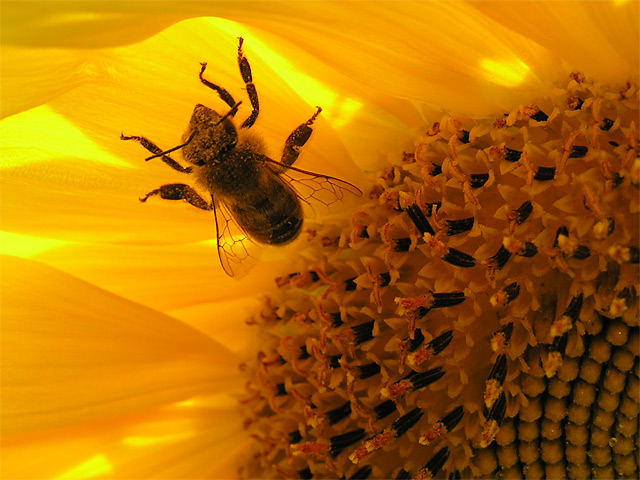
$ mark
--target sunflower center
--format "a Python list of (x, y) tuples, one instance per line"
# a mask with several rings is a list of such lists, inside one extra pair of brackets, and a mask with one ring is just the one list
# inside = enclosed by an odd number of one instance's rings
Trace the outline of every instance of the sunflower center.
[(277, 280), (280, 290), (254, 319), (261, 342), (255, 361), (247, 365), (246, 425), (257, 442), (240, 473), (251, 478), (431, 478), (437, 475), (452, 478), (485, 476), (570, 478), (637, 477), (638, 369), (639, 342), (638, 297), (639, 225), (638, 88), (630, 83), (614, 91), (573, 73), (567, 85), (552, 91), (549, 99), (520, 107), (500, 117), (477, 121), (463, 116), (446, 116), (423, 133), (414, 151), (390, 159), (391, 166), (377, 176), (366, 203), (346, 223), (309, 225), (304, 265), (299, 272)]

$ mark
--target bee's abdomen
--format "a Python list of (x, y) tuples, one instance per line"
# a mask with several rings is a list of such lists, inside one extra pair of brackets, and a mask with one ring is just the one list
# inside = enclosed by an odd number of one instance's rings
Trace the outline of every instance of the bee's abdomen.
[(272, 224), (271, 237), (267, 243), (274, 245), (278, 245), (285, 244), (294, 240), (299, 234), (302, 228), (303, 220), (302, 215), (297, 216), (291, 215), (288, 215), (277, 218), (273, 218), (274, 222)]

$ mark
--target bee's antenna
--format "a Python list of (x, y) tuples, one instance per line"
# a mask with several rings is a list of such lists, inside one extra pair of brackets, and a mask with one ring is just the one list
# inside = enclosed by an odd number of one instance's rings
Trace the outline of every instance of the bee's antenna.
[(185, 143), (182, 144), (165, 151), (158, 153), (146, 158), (145, 161), (148, 161), (155, 158), (161, 157), (167, 154), (182, 148), (190, 143), (193, 139), (195, 135), (196, 131), (193, 131)]
[(236, 115), (234, 114), (237, 113), (238, 108), (242, 102), (243, 101), (238, 101), (240, 102), (235, 103), (231, 108), (218, 122), (214, 124), (214, 126), (218, 126), (219, 125), (226, 119), (230, 116)]

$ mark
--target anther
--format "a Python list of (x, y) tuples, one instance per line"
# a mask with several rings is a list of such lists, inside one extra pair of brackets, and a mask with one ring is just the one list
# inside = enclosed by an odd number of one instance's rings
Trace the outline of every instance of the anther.
[(359, 345), (374, 338), (373, 333), (375, 322), (374, 320), (352, 327), (351, 328), (355, 338), (355, 346)]
[(474, 217), (463, 218), (465, 219), (455, 220), (446, 220), (447, 228), (446, 232), (448, 236), (452, 236), (469, 231), (473, 228), (474, 222)]
[(426, 232), (434, 236), (435, 232), (429, 223), (426, 217), (420, 208), (415, 204), (408, 206), (406, 210), (407, 214), (420, 233), (424, 235)]
[(357, 471), (351, 476), (350, 476), (348, 480), (365, 480), (368, 478), (372, 471), (372, 467), (369, 465), (363, 467)]
[(334, 409), (329, 411), (324, 414), (329, 421), (329, 425), (333, 425), (346, 418), (351, 414), (351, 404), (348, 400), (347, 402), (340, 406)]
[(377, 420), (384, 418), (393, 413), (397, 410), (397, 404), (392, 400), (386, 400), (378, 405), (373, 409)]
[(432, 458), (419, 470), (413, 480), (426, 480), (433, 479), (440, 471), (448, 459), (450, 454), (448, 447), (444, 447), (434, 454)]
[(381, 369), (380, 365), (372, 361), (371, 363), (357, 367), (360, 372), (359, 379), (365, 379), (373, 376), (380, 373)]
[(365, 430), (360, 428), (361, 429), (356, 429), (347, 433), (335, 436), (330, 438), (330, 453), (333, 458), (337, 457), (344, 449), (354, 444), (363, 439), (366, 433)]
[(512, 322), (510, 322), (497, 331), (492, 335), (491, 342), (491, 347), (494, 352), (502, 351), (509, 343), (513, 332), (514, 326)]
[(540, 166), (537, 170), (533, 179), (539, 181), (546, 181), (553, 180), (556, 172), (556, 167), (546, 167)]

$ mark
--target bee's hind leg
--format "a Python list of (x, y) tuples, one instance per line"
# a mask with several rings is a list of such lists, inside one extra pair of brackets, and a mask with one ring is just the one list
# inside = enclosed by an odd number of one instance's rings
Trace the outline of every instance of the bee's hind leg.
[[(138, 142), (146, 149), (150, 152), (157, 155), (163, 153), (163, 150), (161, 149), (155, 144), (146, 138), (141, 136), (126, 136), (123, 134), (121, 134), (120, 140), (134, 140)], [(175, 170), (184, 173), (189, 173), (192, 171), (192, 167), (184, 167), (174, 160), (167, 155), (160, 156), (161, 160)]]
[(169, 200), (183, 200), (200, 209), (205, 210), (212, 210), (214, 207), (212, 202), (208, 202), (201, 197), (193, 188), (185, 184), (166, 184), (148, 193), (139, 199), (141, 202), (145, 202), (150, 196), (159, 195), (161, 198)]
[(300, 153), (301, 148), (304, 146), (309, 139), (313, 131), (311, 126), (317, 117), (322, 111), (322, 107), (316, 107), (317, 110), (310, 119), (296, 128), (289, 136), (286, 141), (283, 153), (281, 159), (281, 163), (286, 166), (291, 166), (297, 159)]

